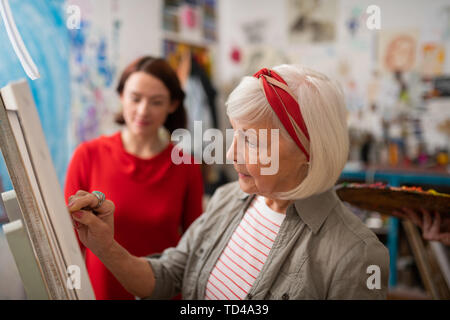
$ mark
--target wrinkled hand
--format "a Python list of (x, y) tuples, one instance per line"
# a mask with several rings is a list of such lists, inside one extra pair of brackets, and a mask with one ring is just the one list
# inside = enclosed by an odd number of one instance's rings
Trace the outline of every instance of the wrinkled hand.
[(114, 203), (106, 199), (100, 207), (95, 209), (96, 215), (90, 210), (82, 210), (88, 208), (95, 208), (98, 204), (98, 198), (94, 195), (80, 189), (76, 194), (69, 197), (69, 201), (68, 208), (77, 230), (80, 241), (96, 255), (98, 256), (108, 251), (114, 241), (114, 224), (113, 215), (115, 208)]
[(434, 218), (432, 218), (432, 214), (428, 211), (424, 209), (421, 209), (422, 214), (417, 213), (413, 210), (403, 207), (401, 211), (394, 211), (392, 215), (402, 218), (406, 218), (411, 220), (415, 225), (419, 226), (422, 230), (424, 239), (431, 241), (439, 241), (446, 245), (450, 246), (450, 219), (448, 215), (443, 219), (439, 212), (434, 212)]

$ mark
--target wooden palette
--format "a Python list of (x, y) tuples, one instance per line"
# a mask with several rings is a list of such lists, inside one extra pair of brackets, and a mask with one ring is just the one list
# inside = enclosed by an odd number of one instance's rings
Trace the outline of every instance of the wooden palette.
[(437, 211), (446, 214), (450, 214), (450, 195), (435, 192), (410, 190), (414, 188), (395, 188), (387, 186), (374, 186), (350, 183), (352, 184), (343, 184), (336, 186), (336, 192), (340, 199), (357, 207), (368, 210), (375, 211), (385, 214), (392, 215), (392, 211), (399, 210), (404, 207), (420, 212), (421, 207), (431, 212)]

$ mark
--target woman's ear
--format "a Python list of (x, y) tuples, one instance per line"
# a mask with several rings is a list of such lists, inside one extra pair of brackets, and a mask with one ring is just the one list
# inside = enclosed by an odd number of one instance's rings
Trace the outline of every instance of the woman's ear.
[(179, 100), (175, 100), (171, 102), (169, 108), (169, 112), (170, 114), (175, 112), (180, 104), (180, 101)]

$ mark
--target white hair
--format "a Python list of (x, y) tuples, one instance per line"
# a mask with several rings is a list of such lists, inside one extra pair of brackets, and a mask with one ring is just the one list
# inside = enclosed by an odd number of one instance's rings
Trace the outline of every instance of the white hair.
[[(292, 92), (296, 95), (304, 121), (310, 137), (310, 160), (308, 173), (304, 180), (296, 187), (290, 191), (276, 193), (278, 199), (300, 199), (324, 192), (334, 186), (340, 175), (348, 158), (349, 140), (346, 118), (347, 114), (342, 90), (339, 84), (320, 73), (305, 67), (296, 65), (281, 65), (273, 68), (285, 81)], [(261, 87), (258, 79), (246, 76), (230, 95), (226, 103), (229, 118), (251, 124), (270, 119), (276, 127), (280, 128), (281, 136), (291, 141), (293, 145), (298, 148), (270, 106)]]

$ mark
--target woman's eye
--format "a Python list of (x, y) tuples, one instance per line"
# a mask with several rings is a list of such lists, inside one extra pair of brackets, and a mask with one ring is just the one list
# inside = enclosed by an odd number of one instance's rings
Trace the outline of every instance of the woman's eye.
[(141, 100), (140, 99), (139, 97), (132, 97), (132, 102), (137, 103)]
[(163, 105), (163, 101), (153, 101), (152, 104), (156, 106), (162, 106)]

